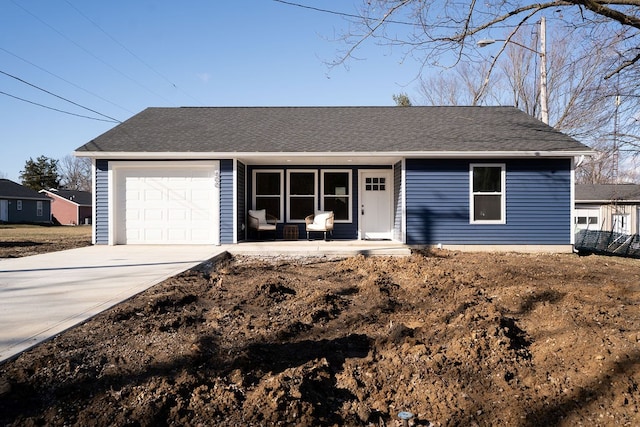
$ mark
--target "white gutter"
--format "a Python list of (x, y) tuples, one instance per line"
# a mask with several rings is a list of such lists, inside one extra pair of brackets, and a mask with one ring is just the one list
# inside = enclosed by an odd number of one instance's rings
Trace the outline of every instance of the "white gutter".
[(526, 158), (533, 157), (557, 158), (575, 157), (593, 155), (594, 151), (586, 151), (432, 151), (423, 151), (355, 152), (128, 152), (76, 151), (72, 153), (77, 157), (85, 157), (107, 159), (233, 159), (247, 157), (258, 157), (266, 159), (274, 158), (308, 158), (312, 157), (335, 158), (360, 158), (365, 157), (380, 158), (389, 157), (412, 158), (477, 158), (518, 157)]

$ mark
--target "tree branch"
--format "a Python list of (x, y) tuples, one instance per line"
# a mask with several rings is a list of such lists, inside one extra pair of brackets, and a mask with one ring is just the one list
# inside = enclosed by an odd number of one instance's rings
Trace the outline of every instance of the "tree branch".
[[(344, 63), (346, 59), (352, 57), (353, 52), (366, 40), (373, 36), (378, 29), (385, 25), (391, 16), (398, 10), (410, 3), (413, 0), (404, 0), (392, 8), (391, 8), (380, 18), (376, 24), (372, 27), (366, 26), (370, 29), (367, 33), (360, 37), (358, 41), (351, 46), (340, 60), (332, 63), (332, 66), (338, 65)], [(363, 17), (362, 20), (366, 20), (369, 18)]]
[(589, 0), (577, 0), (569, 2), (580, 5), (597, 14), (614, 20), (624, 25), (640, 29), (640, 18), (619, 11), (605, 6), (603, 4), (615, 4), (640, 6), (640, 2), (631, 0), (624, 3)]

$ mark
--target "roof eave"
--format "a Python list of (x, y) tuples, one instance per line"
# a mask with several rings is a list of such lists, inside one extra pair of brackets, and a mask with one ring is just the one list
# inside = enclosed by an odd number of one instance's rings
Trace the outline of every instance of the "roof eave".
[(47, 194), (50, 198), (54, 198), (54, 199), (67, 202), (78, 207), (82, 206), (86, 206), (88, 205), (83, 205), (76, 202), (72, 200), (66, 198), (48, 190), (43, 189), (38, 192)]
[(525, 158), (535, 157), (560, 158), (587, 156), (594, 155), (594, 150), (545, 151), (399, 151), (351, 152), (347, 151), (343, 152), (129, 152), (75, 151), (74, 155), (78, 157), (85, 157), (115, 160), (130, 159), (179, 159), (183, 160), (190, 159), (231, 159), (249, 157), (260, 157), (266, 159), (306, 157), (331, 157), (335, 158), (354, 157), (364, 157), (381, 158), (385, 157), (418, 158)]
[(51, 201), (51, 198), (45, 196), (45, 197), (22, 196), (7, 195), (0, 195), (0, 199), (15, 200), (22, 200), (43, 201)]
[(575, 203), (592, 204), (614, 204), (618, 203), (625, 204), (640, 204), (640, 200), (634, 199), (614, 198), (616, 199), (609, 199), (605, 200), (601, 199), (575, 199)]

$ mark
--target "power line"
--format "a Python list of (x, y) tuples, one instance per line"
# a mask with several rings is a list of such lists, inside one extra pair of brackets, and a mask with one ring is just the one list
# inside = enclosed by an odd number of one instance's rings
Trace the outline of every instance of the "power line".
[[(361, 20), (372, 21), (378, 21), (382, 22), (416, 27), (421, 25), (419, 23), (413, 22), (393, 20), (387, 20), (382, 17), (375, 17), (353, 14), (315, 7), (298, 3), (282, 0), (272, 0), (275, 2), (296, 7), (339, 16)], [(451, 29), (457, 29), (459, 26), (455, 26), (440, 24), (439, 27)], [(496, 25), (492, 28), (511, 28), (505, 24), (504, 26)]]
[(130, 113), (135, 114), (134, 112), (105, 98), (86, 89), (47, 70), (42, 67), (23, 58), (12, 52), (11, 52), (4, 48), (0, 47), (0, 50), (19, 59), (28, 64), (66, 83), (75, 87), (112, 105)]
[(64, 1), (81, 16), (102, 32), (105, 35), (124, 50), (154, 73), (165, 81), (170, 85), (198, 103), (198, 104), (202, 105), (202, 103), (186, 92), (180, 88), (174, 83), (170, 80), (164, 75), (158, 71), (137, 55), (122, 43), (115, 38), (105, 30), (97, 23), (82, 12), (80, 10), (67, 0)]
[[(307, 9), (324, 13), (332, 14), (340, 16), (359, 19), (364, 19), (371, 20), (374, 18), (359, 16), (361, 15), (352, 14), (325, 9), (310, 6), (292, 2), (281, 0), (273, 0), (273, 1), (291, 6)], [(390, 23), (399, 24), (403, 25), (416, 26), (415, 23), (401, 21), (389, 20), (384, 21)], [(380, 20), (377, 17), (376, 20)]]
[(55, 28), (21, 5), (15, 2), (15, 0), (11, 0), (12, 3), (36, 19), (53, 31), (95, 59), (119, 74), (155, 96), (159, 97), (169, 104), (173, 104), (172, 102), (161, 95), (153, 91), (138, 81), (118, 69), (79, 44)]
[(46, 93), (53, 96), (70, 103), (84, 109), (104, 117), (116, 122), (121, 123), (120, 121), (112, 117), (106, 115), (90, 108), (84, 106), (68, 99), (53, 93), (34, 84), (28, 82), (18, 77), (5, 72), (0, 69), (0, 74), (2, 74), (17, 80), (23, 83)]
[(66, 114), (87, 119), (112, 123), (122, 123), (118, 121), (109, 120), (98, 118), (82, 115), (51, 107), (38, 103), (1, 91), (0, 90), (0, 94), (31, 104), (47, 109)]

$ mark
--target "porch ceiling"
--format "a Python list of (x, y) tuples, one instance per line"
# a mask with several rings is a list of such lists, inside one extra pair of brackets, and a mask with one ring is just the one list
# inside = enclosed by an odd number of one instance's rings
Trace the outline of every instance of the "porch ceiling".
[(255, 155), (244, 155), (237, 158), (245, 164), (254, 165), (271, 165), (275, 164), (282, 165), (391, 165), (401, 160), (401, 156), (373, 156), (354, 153), (353, 155), (328, 155), (324, 153), (321, 155), (290, 155), (266, 156), (262, 153)]

